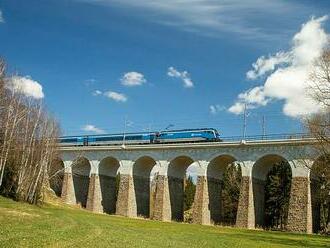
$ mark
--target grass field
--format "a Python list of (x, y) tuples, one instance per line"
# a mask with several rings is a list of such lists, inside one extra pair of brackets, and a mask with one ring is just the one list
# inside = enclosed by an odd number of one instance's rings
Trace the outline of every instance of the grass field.
[(307, 247), (311, 248), (324, 247), (330, 247), (330, 238), (314, 235), (304, 235), (275, 232), (244, 230), (229, 228), (176, 223), (170, 223), (103, 215), (90, 213), (86, 211), (62, 206), (46, 205), (39, 207), (15, 202), (0, 196), (0, 247), (191, 247), (245, 247)]

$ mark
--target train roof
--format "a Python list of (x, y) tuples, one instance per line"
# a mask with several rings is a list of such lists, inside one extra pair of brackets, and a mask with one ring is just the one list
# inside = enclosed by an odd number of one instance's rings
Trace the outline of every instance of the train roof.
[(126, 135), (124, 136), (131, 135), (147, 135), (156, 133), (173, 132), (180, 132), (197, 131), (210, 130), (218, 132), (217, 129), (213, 128), (195, 128), (193, 129), (183, 129), (169, 130), (157, 131), (143, 132), (139, 132), (121, 133), (108, 134), (86, 135), (78, 135), (64, 136), (58, 137), (61, 139), (66, 138), (70, 138), (87, 137), (85, 136), (92, 137), (96, 137), (109, 136), (113, 136)]
[(169, 130), (165, 130), (160, 132), (172, 132), (187, 131), (201, 131), (208, 130), (217, 131), (217, 129), (213, 128), (196, 128), (192, 129), (183, 129)]

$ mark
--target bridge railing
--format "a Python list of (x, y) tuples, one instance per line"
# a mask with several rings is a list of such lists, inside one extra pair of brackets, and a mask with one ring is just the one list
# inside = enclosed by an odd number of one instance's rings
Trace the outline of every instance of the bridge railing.
[(279, 140), (285, 140), (302, 139), (306, 139), (313, 138), (310, 134), (306, 133), (282, 133), (281, 134), (277, 134), (257, 135), (248, 135), (244, 137), (242, 136), (233, 136), (221, 137), (222, 141), (227, 142), (232, 142), (245, 140), (246, 141), (261, 141), (266, 140), (264, 141)]

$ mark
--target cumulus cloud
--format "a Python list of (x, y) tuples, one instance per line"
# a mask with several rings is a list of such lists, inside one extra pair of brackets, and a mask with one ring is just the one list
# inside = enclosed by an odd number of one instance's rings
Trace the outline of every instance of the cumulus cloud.
[(122, 85), (127, 86), (137, 86), (142, 85), (142, 84), (147, 82), (147, 81), (144, 76), (144, 75), (138, 72), (131, 71), (133, 72), (128, 72), (124, 74), (120, 80)]
[(82, 129), (83, 131), (97, 133), (97, 134), (104, 133), (104, 130), (101, 129), (96, 127), (93, 125), (88, 124), (82, 127)]
[(283, 52), (279, 52), (272, 56), (268, 56), (268, 59), (264, 56), (259, 57), (256, 62), (252, 64), (253, 70), (248, 71), (246, 75), (248, 79), (254, 80), (268, 72), (274, 70), (276, 66), (283, 64), (288, 63), (292, 60), (291, 59), (290, 53)]
[(215, 114), (214, 115), (219, 113), (220, 112), (225, 110), (226, 108), (223, 106), (217, 104), (215, 105), (210, 105), (209, 108), (211, 114)]
[(128, 99), (124, 94), (112, 91), (106, 91), (108, 92), (104, 92), (104, 96), (105, 96), (115, 101), (120, 102), (126, 102)]
[(4, 23), (5, 21), (3, 17), (2, 11), (0, 9), (0, 23)]
[(293, 36), (291, 49), (285, 52), (281, 51), (272, 56), (266, 57), (262, 56), (252, 65), (253, 69), (247, 72), (247, 79), (256, 79), (266, 75), (264, 85), (253, 88), (239, 95), (237, 101), (228, 110), (233, 113), (238, 114), (243, 113), (245, 103), (249, 109), (267, 105), (272, 100), (280, 100), (284, 101), (283, 111), (286, 116), (297, 117), (314, 113), (320, 111), (320, 105), (311, 99), (307, 92), (309, 84), (308, 79), (313, 62), (321, 55), (323, 51), (329, 44), (329, 36), (321, 25), (328, 19), (327, 15), (319, 18), (312, 18), (302, 26), (300, 31)]
[(23, 77), (19, 76), (13, 76), (11, 77), (6, 79), (6, 87), (11, 90), (21, 93), (27, 96), (27, 97), (31, 97), (36, 99), (40, 99), (44, 98), (44, 95), (42, 85), (36, 81), (34, 81), (31, 77), (27, 76)]
[(239, 94), (237, 98), (238, 98), (235, 104), (231, 106), (228, 110), (230, 112), (236, 114), (240, 114), (244, 112), (244, 108), (248, 109), (252, 109), (256, 108), (260, 106), (266, 106), (267, 104), (270, 100), (270, 98), (267, 98), (264, 92), (264, 88), (263, 86), (259, 86), (246, 91)]
[(194, 84), (191, 78), (190, 77), (189, 73), (187, 71), (183, 71), (181, 72), (177, 70), (177, 69), (173, 67), (169, 67), (168, 70), (167, 75), (170, 77), (178, 78), (181, 79), (185, 88), (190, 88), (194, 87)]

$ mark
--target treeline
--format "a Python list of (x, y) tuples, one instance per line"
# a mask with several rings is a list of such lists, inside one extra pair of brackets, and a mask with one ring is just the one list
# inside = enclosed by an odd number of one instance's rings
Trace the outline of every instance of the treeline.
[(9, 75), (6, 75), (6, 69), (4, 61), (0, 59), (0, 194), (19, 200), (31, 203), (37, 203), (41, 197), (42, 188), (48, 185), (48, 173), (51, 163), (57, 155), (56, 138), (58, 134), (58, 124), (46, 111), (41, 101), (25, 95), (22, 86), (9, 87), (11, 78)]

